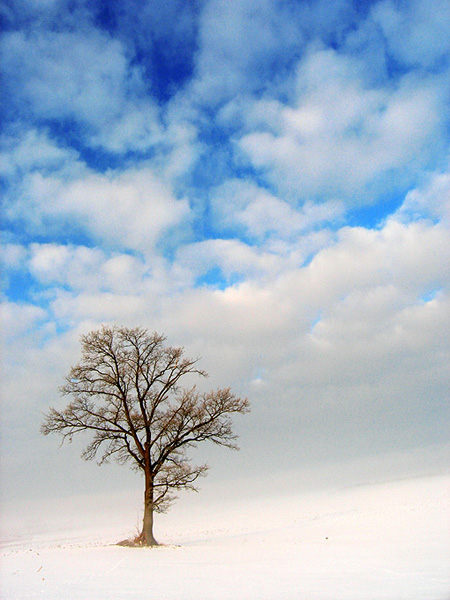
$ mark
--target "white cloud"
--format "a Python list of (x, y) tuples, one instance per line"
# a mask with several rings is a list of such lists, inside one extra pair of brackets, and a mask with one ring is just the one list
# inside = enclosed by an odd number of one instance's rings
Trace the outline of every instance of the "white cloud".
[(398, 173), (402, 177), (413, 177), (416, 169), (427, 165), (442, 138), (443, 125), (446, 113), (440, 77), (434, 78), (406, 74), (397, 86), (380, 88), (365, 83), (364, 64), (358, 58), (348, 57), (330, 49), (311, 51), (299, 65), (297, 77), (297, 97), (294, 107), (278, 104), (279, 112), (274, 115), (274, 105), (265, 122), (261, 119), (259, 129), (243, 136), (238, 145), (255, 167), (266, 171), (270, 180), (279, 190), (301, 198), (343, 198), (358, 203), (370, 202), (374, 190), (380, 192), (387, 186), (392, 186), (391, 173)]
[(91, 293), (87, 292), (76, 295), (61, 291), (56, 294), (51, 306), (55, 318), (72, 328), (91, 323), (98, 327), (101, 323), (116, 322), (127, 325), (134, 322), (135, 316), (145, 313), (147, 306), (145, 298), (132, 292), (116, 293), (107, 292)]
[(83, 33), (51, 32), (40, 31), (29, 36), (19, 32), (8, 33), (3, 39), (2, 45), (4, 61), (4, 67), (11, 78), (22, 85), (22, 89), (14, 91), (21, 94), (22, 100), (31, 104), (32, 110), (42, 117), (61, 118), (77, 115), (81, 120), (93, 126), (99, 119), (108, 120), (118, 116), (127, 77), (127, 62), (120, 42), (98, 32)]
[(30, 258), (28, 267), (33, 277), (43, 285), (48, 286), (68, 287), (75, 291), (107, 291), (120, 294), (125, 291), (141, 293), (144, 288), (149, 269), (141, 259), (125, 254), (115, 254), (109, 256), (99, 248), (89, 248), (82, 246), (70, 246), (54, 244), (32, 244), (30, 248)]
[(308, 394), (314, 390), (325, 398), (328, 386), (333, 385), (341, 403), (349, 393), (357, 401), (353, 387), (374, 384), (374, 393), (364, 390), (364, 397), (373, 398), (375, 413), (378, 405), (373, 394), (402, 394), (402, 379), (415, 381), (414, 403), (424, 393), (430, 377), (436, 377), (433, 385), (439, 398), (443, 392), (449, 279), (446, 265), (450, 262), (450, 241), (447, 229), (431, 222), (402, 223), (390, 218), (380, 230), (344, 227), (315, 256), (306, 266), (272, 257), (274, 263), (254, 262), (261, 270), (248, 270), (252, 260), (262, 259), (263, 253), (226, 241), (189, 246), (177, 259), (196, 272), (203, 266), (219, 265), (224, 268), (247, 270), (244, 281), (223, 290), (205, 288), (193, 290), (187, 289), (169, 297), (157, 321), (172, 336), (208, 359), (209, 370), (222, 380), (251, 381), (259, 369), (264, 369), (268, 403), (277, 386), (284, 387), (283, 402), (290, 402), (293, 394)]
[(94, 147), (98, 146), (103, 147), (112, 152), (122, 153), (131, 150), (144, 152), (155, 145), (161, 142), (164, 138), (162, 129), (159, 123), (159, 110), (156, 104), (146, 101), (130, 101), (124, 107), (119, 115), (108, 123), (103, 127), (99, 128), (99, 132), (91, 137), (90, 142)]
[(290, 69), (292, 64), (304, 51), (306, 45), (310, 40), (341, 36), (346, 27), (355, 17), (354, 9), (348, 0), (337, 0), (331, 3), (326, 0), (316, 0), (312, 6), (307, 3), (284, 3), (277, 0), (209, 0), (201, 14), (195, 77), (192, 88), (196, 101), (211, 106), (219, 106), (225, 102), (239, 102), (244, 98), (253, 94), (260, 96), (263, 90), (269, 97), (289, 94), (291, 79)]
[(58, 146), (47, 132), (34, 129), (30, 129), (15, 135), (4, 135), (0, 140), (3, 150), (0, 154), (0, 175), (9, 178), (17, 177), (19, 174), (38, 170), (42, 172), (51, 172), (58, 171), (63, 174), (68, 169), (73, 172), (80, 167), (77, 163), (79, 155), (74, 149)]
[(27, 259), (27, 249), (20, 244), (8, 243), (4, 243), (2, 246), (2, 252), (0, 261), (1, 269), (1, 279), (2, 289), (6, 291), (9, 287), (12, 277), (23, 270)]
[(350, 293), (346, 298), (328, 309), (327, 315), (316, 324), (312, 332), (308, 353), (311, 361), (316, 363), (313, 376), (317, 378), (317, 366), (322, 365), (321, 379), (326, 378), (335, 383), (357, 378), (361, 381), (376, 380), (384, 376), (390, 377), (393, 372), (408, 376), (411, 368), (427, 370), (447, 346), (445, 333), (449, 320), (449, 299), (443, 295), (427, 302), (414, 302), (394, 286), (388, 285)]
[(284, 55), (289, 53), (302, 42), (302, 37), (293, 7), (285, 6), (271, 0), (248, 0), (244, 2), (237, 0), (212, 0), (206, 4), (201, 17), (197, 63), (197, 79), (194, 83), (193, 91), (199, 101), (214, 105), (241, 93), (248, 93), (261, 87), (261, 82), (264, 78), (273, 77), (274, 65), (278, 59), (282, 64)]
[(450, 51), (450, 42), (448, 34), (450, 27), (450, 11), (446, 0), (433, 0), (426, 2), (419, 0), (412, 0), (407, 3), (407, 9), (400, 7), (390, 0), (384, 0), (375, 4), (371, 10), (371, 17), (376, 24), (381, 27), (390, 51), (396, 59), (410, 66), (432, 66)]
[(239, 279), (253, 279), (278, 270), (281, 265), (279, 260), (276, 256), (257, 249), (237, 240), (216, 239), (193, 243), (182, 247), (177, 254), (175, 268), (187, 269), (191, 274), (191, 280), (194, 285), (196, 279), (216, 268), (220, 269), (228, 284), (232, 283), (235, 277)]
[(424, 218), (428, 218), (439, 221), (448, 226), (450, 222), (450, 173), (447, 171), (432, 174), (429, 179), (421, 188), (412, 190), (407, 195), (405, 201), (397, 213), (396, 217), (402, 221), (409, 221)]
[(64, 225), (69, 220), (79, 228), (95, 239), (113, 247), (132, 249), (150, 253), (163, 233), (171, 227), (182, 223), (189, 224), (189, 206), (186, 200), (176, 200), (171, 191), (148, 167), (119, 173), (109, 172), (103, 175), (88, 173), (82, 178), (66, 181), (53, 176), (44, 177), (38, 173), (30, 175), (25, 181), (21, 190), (22, 200), (9, 204), (8, 215), (12, 219), (23, 218), (32, 230), (41, 226), (44, 222), (48, 228)]
[[(312, 377), (326, 367), (329, 354), (336, 354), (336, 365), (361, 363), (362, 375), (369, 373), (372, 358), (387, 355), (393, 347), (399, 359), (406, 346), (393, 343), (415, 327), (406, 324), (413, 318), (426, 324), (430, 335), (423, 333), (423, 344), (428, 347), (430, 340), (441, 331), (424, 317), (434, 308), (437, 320), (444, 318), (446, 289), (449, 283), (445, 265), (450, 261), (450, 243), (447, 228), (429, 221), (403, 222), (396, 216), (386, 221), (380, 230), (343, 227), (333, 236), (321, 236), (310, 264), (303, 264), (303, 243), (311, 252), (311, 238), (300, 236), (285, 254), (275, 252), (271, 244), (266, 248), (251, 247), (238, 240), (210, 240), (182, 245), (179, 249), (172, 264), (159, 260), (152, 254), (143, 259), (123, 254), (107, 254), (103, 250), (53, 244), (31, 245), (29, 267), (36, 280), (53, 291), (49, 308), (54, 319), (74, 327), (82, 323), (108, 321), (145, 324), (152, 328), (159, 328), (210, 357), (213, 364), (225, 353), (227, 358), (223, 365), (215, 364), (218, 374), (224, 369), (237, 380), (246, 378), (246, 355), (255, 367), (260, 362), (269, 376), (275, 372), (286, 374), (284, 366), (293, 361), (306, 361)], [(230, 286), (222, 290), (206, 286), (200, 289), (194, 287), (197, 279), (218, 267)], [(383, 367), (387, 372), (391, 365), (387, 362)], [(56, 291), (61, 285), (69, 289)]]
[(23, 246), (19, 244), (15, 244), (7, 243), (2, 246), (2, 255), (1, 259), (5, 269), (12, 268), (17, 268), (21, 266), (25, 260), (27, 255), (27, 250)]
[(0, 317), (1, 315), (1, 332), (4, 340), (11, 339), (24, 333), (46, 317), (46, 312), (40, 307), (30, 304), (20, 304), (6, 301), (1, 304)]
[(168, 123), (164, 138), (167, 150), (166, 154), (155, 158), (155, 163), (160, 164), (166, 178), (171, 181), (188, 173), (190, 168), (194, 166), (196, 161), (205, 150), (205, 146), (198, 140), (198, 131), (197, 126), (191, 121), (196, 121), (198, 115), (193, 114), (192, 108), (175, 102), (170, 105), (166, 115)]
[(292, 240), (299, 237), (301, 233), (329, 222), (335, 222), (339, 220), (343, 211), (341, 203), (331, 201), (323, 204), (315, 204), (307, 201), (301, 208), (297, 209), (287, 202), (276, 197), (267, 190), (259, 187), (250, 180), (229, 180), (217, 190), (212, 200), (213, 214), (217, 228), (227, 230), (227, 228), (242, 230), (251, 237), (262, 243), (267, 236), (278, 240)]
[(103, 146), (109, 150), (122, 152), (128, 149), (145, 150), (160, 139), (160, 130), (157, 107), (149, 97), (144, 97), (145, 88), (139, 69), (130, 65), (126, 50), (120, 41), (93, 29), (81, 31), (61, 32), (39, 30), (28, 35), (22, 32), (9, 32), (3, 37), (2, 46), (3, 64), (12, 101), (26, 108), (30, 116), (40, 119), (74, 120), (81, 124), (84, 137), (93, 145)]
[(110, 243), (118, 242), (129, 248), (134, 248), (144, 251), (153, 247), (163, 231), (172, 226), (180, 224), (189, 218), (189, 208), (186, 200), (176, 200), (172, 195), (170, 189), (148, 169), (136, 170), (117, 175), (103, 176), (95, 175), (68, 186), (61, 194), (62, 205), (67, 212), (90, 219), (89, 226), (96, 236)]

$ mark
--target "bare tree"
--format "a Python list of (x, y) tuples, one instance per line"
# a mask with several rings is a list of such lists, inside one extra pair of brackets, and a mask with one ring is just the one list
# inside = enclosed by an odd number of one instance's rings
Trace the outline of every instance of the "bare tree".
[(135, 541), (143, 545), (157, 545), (153, 532), (153, 512), (163, 512), (175, 498), (174, 492), (182, 488), (195, 490), (195, 481), (207, 471), (208, 465), (193, 466), (186, 454), (187, 449), (207, 440), (227, 448), (237, 449), (232, 428), (231, 413), (244, 413), (249, 411), (249, 400), (237, 397), (227, 388), (200, 394), (194, 385), (186, 389), (179, 386), (181, 378), (191, 379), (192, 375), (205, 377), (207, 373), (197, 368), (198, 359), (185, 358), (183, 348), (176, 348), (165, 345), (166, 338), (143, 328), (104, 327), (81, 337), (82, 355), (80, 362), (71, 369), (60, 392), (73, 398), (62, 412), (50, 408), (40, 431), (45, 435), (55, 432), (70, 441), (75, 434), (87, 430), (94, 433), (82, 456), (88, 461), (101, 453), (100, 465), (112, 458), (122, 464), (130, 462), (134, 468), (143, 471), (145, 482), (143, 530)]

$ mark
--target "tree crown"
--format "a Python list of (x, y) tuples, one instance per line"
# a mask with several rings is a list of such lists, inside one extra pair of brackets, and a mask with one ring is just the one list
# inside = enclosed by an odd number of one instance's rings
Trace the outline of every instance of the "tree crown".
[(182, 488), (196, 489), (193, 482), (207, 471), (207, 465), (192, 466), (185, 451), (200, 442), (208, 440), (216, 444), (237, 450), (236, 437), (232, 430), (231, 414), (249, 412), (249, 402), (234, 395), (228, 387), (200, 394), (195, 385), (183, 389), (179, 382), (192, 376), (207, 377), (206, 373), (197, 367), (198, 360), (184, 357), (184, 349), (167, 346), (165, 337), (140, 327), (134, 328), (104, 326), (81, 337), (81, 360), (70, 371), (60, 392), (73, 398), (63, 411), (50, 408), (41, 429), (43, 434), (57, 433), (69, 441), (79, 432), (88, 430), (94, 433), (82, 456), (91, 460), (101, 453), (100, 465), (113, 458), (120, 463), (131, 462), (134, 468), (144, 471), (146, 478), (151, 478), (155, 494), (152, 503), (155, 510), (163, 511), (174, 497), (173, 491)]

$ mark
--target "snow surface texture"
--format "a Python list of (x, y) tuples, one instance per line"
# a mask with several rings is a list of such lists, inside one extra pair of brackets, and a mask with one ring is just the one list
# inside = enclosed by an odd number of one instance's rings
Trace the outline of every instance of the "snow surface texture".
[(156, 548), (128, 548), (111, 545), (123, 535), (122, 523), (112, 522), (107, 533), (92, 528), (88, 532), (72, 531), (21, 537), (5, 530), (1, 553), (1, 598), (5, 600), (34, 598), (100, 600), (187, 600), (284, 599), (309, 600), (450, 600), (450, 476), (435, 476), (282, 498), (264, 499), (239, 503), (199, 505), (188, 513), (174, 506), (170, 514), (162, 517), (157, 533), (164, 546)]

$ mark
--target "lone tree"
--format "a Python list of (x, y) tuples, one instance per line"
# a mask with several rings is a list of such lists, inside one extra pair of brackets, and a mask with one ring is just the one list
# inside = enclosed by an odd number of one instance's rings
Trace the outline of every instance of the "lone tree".
[(113, 458), (121, 464), (130, 462), (134, 468), (143, 472), (145, 480), (143, 530), (134, 542), (143, 545), (157, 545), (153, 532), (153, 512), (164, 512), (175, 498), (174, 491), (185, 488), (195, 490), (194, 482), (208, 470), (208, 465), (193, 466), (186, 454), (187, 449), (207, 440), (232, 449), (237, 449), (230, 414), (249, 412), (249, 401), (235, 396), (228, 388), (199, 394), (194, 384), (185, 389), (179, 386), (181, 378), (191, 379), (192, 375), (205, 377), (207, 373), (197, 368), (198, 359), (185, 358), (183, 349), (165, 345), (166, 338), (143, 328), (104, 327), (81, 337), (82, 352), (80, 362), (71, 369), (60, 392), (73, 398), (62, 412), (50, 408), (41, 429), (43, 434), (57, 433), (69, 441), (79, 432), (92, 431), (93, 437), (82, 455), (87, 461), (101, 454), (100, 465)]

